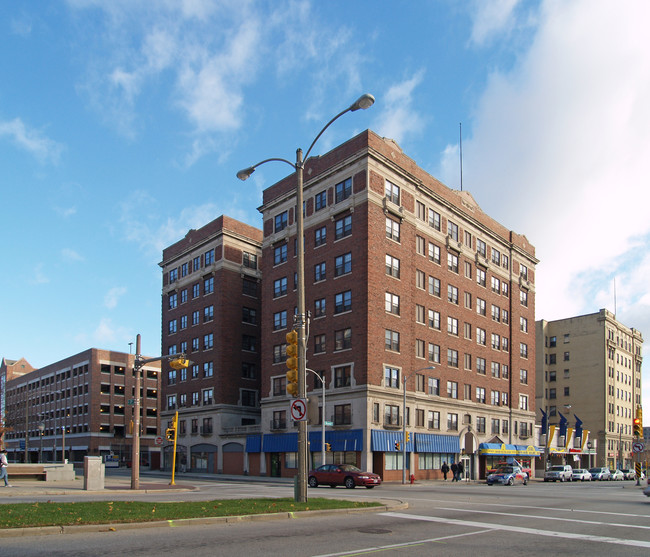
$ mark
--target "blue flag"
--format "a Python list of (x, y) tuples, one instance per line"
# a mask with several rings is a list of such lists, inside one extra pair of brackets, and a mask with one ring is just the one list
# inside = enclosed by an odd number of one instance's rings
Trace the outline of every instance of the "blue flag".
[(564, 437), (566, 436), (568, 420), (559, 412), (557, 413), (560, 415), (559, 434), (560, 437)]
[(582, 438), (582, 426), (583, 422), (579, 419), (577, 415), (573, 414), (576, 420), (575, 429), (575, 434), (574, 434), (576, 438)]
[(543, 410), (540, 407), (540, 410), (542, 414), (541, 426), (541, 430), (542, 434), (547, 434), (548, 432), (548, 422), (547, 413)]

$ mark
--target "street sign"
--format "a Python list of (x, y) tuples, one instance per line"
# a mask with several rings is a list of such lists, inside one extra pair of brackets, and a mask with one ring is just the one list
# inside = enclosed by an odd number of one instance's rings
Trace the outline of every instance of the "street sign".
[(157, 436), (155, 439), (155, 445), (162, 445), (163, 443), (163, 438), (161, 436)]
[(295, 421), (303, 421), (307, 420), (307, 406), (306, 399), (299, 399), (294, 399), (291, 403), (290, 410), (291, 418)]
[(130, 405), (134, 405), (135, 403), (135, 399), (131, 398), (133, 399), (128, 399), (127, 404)]
[(325, 421), (324, 424), (326, 426), (332, 426), (334, 425), (332, 421)]
[(634, 442), (632, 446), (633, 451), (634, 453), (638, 453), (643, 452), (644, 448), (645, 448), (644, 443), (640, 442)]

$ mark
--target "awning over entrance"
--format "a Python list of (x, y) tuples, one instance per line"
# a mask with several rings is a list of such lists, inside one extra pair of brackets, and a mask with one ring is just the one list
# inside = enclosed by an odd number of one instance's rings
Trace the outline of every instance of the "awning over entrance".
[[(400, 444), (400, 450), (398, 451), (395, 446), (396, 442), (402, 443), (402, 431), (371, 430), (371, 451), (377, 452), (402, 452), (402, 447)], [(412, 452), (413, 450), (413, 440), (406, 444), (406, 452)]]
[[(331, 451), (339, 452), (356, 451), (362, 451), (363, 445), (363, 430), (357, 428), (356, 430), (330, 431), (325, 431), (325, 441), (331, 444)], [(321, 452), (321, 431), (311, 431), (309, 434), (310, 452)]]
[(492, 455), (515, 456), (531, 456), (535, 457), (541, 454), (539, 449), (531, 445), (527, 446), (523, 445), (501, 444), (495, 443), (481, 443), (479, 446), (479, 455)]
[(459, 437), (450, 435), (415, 433), (415, 445), (417, 453), (439, 453), (456, 454), (460, 453), (460, 444)]
[[(246, 443), (246, 452), (251, 453), (266, 452), (264, 453), (281, 452), (297, 452), (298, 448), (298, 439), (297, 432), (256, 435), (247, 436)], [(363, 430), (358, 429), (354, 430), (334, 431), (326, 431), (325, 436), (325, 441), (331, 444), (331, 451), (339, 452), (354, 451), (361, 451), (363, 447)], [(310, 431), (308, 438), (310, 452), (320, 452), (322, 447), (321, 440), (321, 431)]]

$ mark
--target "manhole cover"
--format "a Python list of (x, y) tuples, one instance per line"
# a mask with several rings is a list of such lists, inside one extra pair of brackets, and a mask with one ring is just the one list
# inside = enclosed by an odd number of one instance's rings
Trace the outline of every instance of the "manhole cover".
[(361, 533), (376, 534), (388, 534), (392, 533), (391, 531), (387, 529), (375, 528), (368, 528), (364, 529), (360, 529), (357, 531)]

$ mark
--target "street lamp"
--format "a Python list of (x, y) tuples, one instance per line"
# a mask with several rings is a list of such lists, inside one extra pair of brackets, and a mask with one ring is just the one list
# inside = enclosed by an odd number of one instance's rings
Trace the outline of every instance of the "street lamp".
[(406, 413), (406, 381), (413, 375), (421, 371), (430, 370), (434, 370), (435, 366), (428, 366), (411, 372), (409, 375), (403, 374), (403, 397), (402, 420), (402, 454), (403, 458), (402, 471), (402, 484), (406, 484)]
[(326, 412), (325, 409), (325, 379), (318, 373), (312, 369), (306, 368), (306, 370), (312, 373), (320, 380), (322, 389), (322, 395), (321, 424), (321, 465), (325, 464), (325, 423)]
[(146, 364), (158, 361), (165, 360), (170, 361), (170, 365), (175, 369), (187, 368), (191, 362), (187, 359), (184, 353), (173, 354), (151, 358), (143, 359), (141, 353), (141, 336), (137, 333), (136, 340), (136, 352), (133, 367), (133, 373), (135, 378), (134, 417), (131, 466), (132, 471), (131, 482), (131, 490), (139, 490), (140, 449), (140, 407), (142, 368)]
[[(297, 314), (294, 319), (298, 334), (298, 399), (306, 399), (306, 345), (305, 328), (306, 324), (305, 303), (304, 258), (303, 189), (303, 179), (304, 163), (318, 139), (333, 122), (346, 113), (369, 108), (376, 101), (371, 94), (365, 94), (360, 97), (350, 106), (333, 117), (321, 130), (311, 144), (305, 155), (304, 160), (302, 149), (298, 148), (296, 152), (296, 162), (294, 163), (282, 158), (270, 158), (237, 172), (237, 178), (243, 181), (249, 178), (258, 166), (271, 161), (284, 162), (293, 168), (296, 174), (297, 246)], [(307, 502), (307, 424), (304, 420), (298, 422), (298, 486), (296, 497), (296, 502)]]

